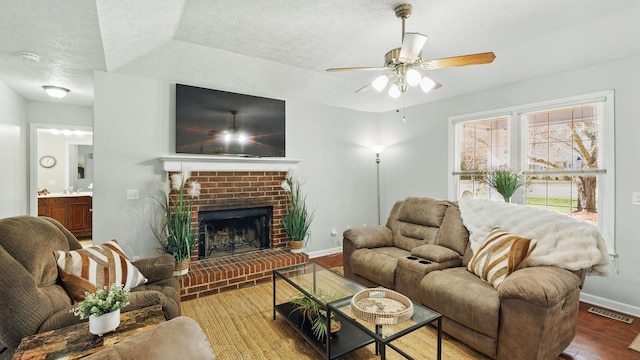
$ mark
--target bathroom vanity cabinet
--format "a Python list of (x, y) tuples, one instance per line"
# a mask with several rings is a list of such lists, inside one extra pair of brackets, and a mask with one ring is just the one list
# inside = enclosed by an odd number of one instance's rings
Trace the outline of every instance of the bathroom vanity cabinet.
[(58, 220), (61, 224), (78, 238), (83, 238), (90, 237), (92, 233), (92, 197), (79, 195), (77, 196), (72, 195), (54, 196), (49, 195), (38, 198), (38, 216), (46, 216)]

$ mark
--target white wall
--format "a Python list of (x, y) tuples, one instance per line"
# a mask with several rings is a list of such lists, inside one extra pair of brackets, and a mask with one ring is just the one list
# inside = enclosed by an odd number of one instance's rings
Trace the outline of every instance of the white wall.
[[(375, 155), (367, 148), (376, 142), (377, 130), (375, 125), (377, 117), (373, 114), (322, 105), (308, 103), (298, 100), (286, 102), (287, 132), (286, 140), (287, 157), (303, 160), (298, 167), (298, 175), (307, 180), (303, 187), (308, 196), (310, 207), (316, 211), (312, 224), (310, 240), (304, 252), (311, 252), (313, 256), (342, 251), (342, 232), (349, 227), (377, 223), (375, 189)], [(331, 228), (336, 228), (336, 236), (331, 235)]]
[(424, 195), (442, 198), (447, 198), (447, 186), (448, 116), (458, 115), (614, 89), (615, 93), (616, 199), (615, 217), (616, 251), (618, 255), (617, 268), (609, 277), (588, 277), (583, 290), (583, 298), (588, 301), (640, 316), (640, 239), (635, 225), (640, 216), (640, 206), (631, 205), (631, 192), (640, 190), (640, 174), (637, 170), (637, 156), (640, 152), (640, 121), (638, 121), (637, 104), (640, 91), (640, 56), (628, 58), (476, 93), (431, 103), (407, 109), (407, 122), (403, 123), (395, 112), (381, 114), (383, 143), (394, 144), (384, 152), (385, 214), (389, 212), (392, 203), (409, 195)]
[[(157, 254), (157, 244), (149, 227), (159, 207), (149, 195), (157, 191), (161, 180), (165, 175), (158, 157), (174, 153), (174, 93), (169, 82), (111, 73), (96, 72), (94, 82), (95, 89), (94, 106), (94, 242), (101, 243), (116, 238), (129, 256), (149, 256)], [(373, 156), (366, 147), (374, 142), (376, 115), (367, 113), (307, 103), (299, 100), (284, 99), (286, 103), (287, 157), (303, 160), (298, 169), (298, 175), (307, 179), (305, 186), (310, 204), (316, 209), (316, 216), (311, 229), (312, 237), (308, 251), (320, 251), (341, 246), (341, 232), (349, 225), (372, 223), (375, 219), (374, 196), (375, 164)], [(126, 189), (140, 189), (140, 200), (126, 200)], [(331, 238), (330, 231), (334, 226), (339, 235)], [(275, 94), (265, 94), (275, 98), (283, 98)]]
[(0, 80), (0, 168), (4, 169), (0, 180), (0, 218), (27, 214), (28, 182), (28, 130), (27, 121), (26, 100)]
[(54, 124), (73, 125), (87, 127), (93, 126), (93, 108), (90, 106), (70, 105), (52, 102), (28, 101), (27, 106), (27, 111), (29, 123)]

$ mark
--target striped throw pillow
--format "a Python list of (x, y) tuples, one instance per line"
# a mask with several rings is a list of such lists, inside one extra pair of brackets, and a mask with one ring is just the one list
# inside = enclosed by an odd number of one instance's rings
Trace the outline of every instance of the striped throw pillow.
[(520, 237), (509, 233), (496, 226), (492, 230), (487, 239), (477, 252), (476, 252), (467, 266), (468, 271), (472, 272), (485, 281), (497, 288), (508, 275), (517, 270), (524, 261), (535, 248), (536, 244), (535, 240)]
[(85, 292), (94, 293), (97, 289), (108, 288), (114, 284), (120, 284), (126, 289), (134, 288), (148, 281), (128, 259), (115, 239), (103, 244), (77, 250), (67, 251), (54, 251), (61, 280), (67, 293), (76, 301), (84, 301)]

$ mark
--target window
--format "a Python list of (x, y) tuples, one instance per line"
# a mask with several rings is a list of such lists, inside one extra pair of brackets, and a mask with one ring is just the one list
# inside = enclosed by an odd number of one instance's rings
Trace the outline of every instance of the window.
[(476, 197), (487, 198), (492, 190), (480, 183), (477, 175), (482, 171), (502, 167), (509, 163), (510, 150), (509, 133), (509, 116), (497, 116), (457, 123), (455, 135), (457, 146), (458, 169), (459, 193), (470, 191)]
[(492, 112), (459, 116), (450, 118), (451, 142), (451, 177), (450, 198), (457, 198), (465, 191), (469, 191), (477, 198), (502, 199), (497, 193), (479, 181), (479, 175), (484, 171), (499, 168), (508, 168), (522, 172), (527, 185), (516, 193), (512, 201), (561, 213), (598, 226), (606, 240), (610, 253), (614, 253), (613, 232), (614, 196), (613, 91), (573, 98), (515, 107)]

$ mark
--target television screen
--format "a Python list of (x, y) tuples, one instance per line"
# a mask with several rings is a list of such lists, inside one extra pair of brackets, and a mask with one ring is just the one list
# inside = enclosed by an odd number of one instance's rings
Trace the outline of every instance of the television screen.
[(176, 153), (227, 155), (253, 157), (285, 157), (285, 101), (184, 85), (176, 84)]

